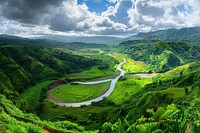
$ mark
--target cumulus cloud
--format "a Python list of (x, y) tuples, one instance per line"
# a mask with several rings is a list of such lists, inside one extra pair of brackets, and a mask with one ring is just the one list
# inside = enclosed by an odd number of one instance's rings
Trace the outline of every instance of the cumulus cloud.
[[(60, 31), (69, 31), (76, 30), (77, 28), (77, 24), (84, 21), (87, 19), (95, 17), (96, 16), (92, 13), (88, 11), (88, 7), (84, 4), (81, 5), (77, 5), (77, 3), (73, 3), (65, 2), (64, 5), (63, 9), (61, 10), (51, 18), (50, 23), (50, 29)], [(89, 28), (89, 27), (88, 23), (84, 23), (82, 26), (84, 27), (80, 27), (81, 25), (79, 24), (79, 28), (84, 29), (85, 27), (85, 29)]]
[(61, 7), (63, 3), (64, 0), (1, 0), (0, 3), (0, 9), (1, 15), (8, 19), (12, 20), (16, 20), (20, 22), (26, 23), (37, 24), (44, 24), (46, 20), (49, 16), (49, 14), (53, 14), (57, 9), (57, 7)]
[(40, 26), (30, 25), (23, 24), (23, 25), (17, 22), (12, 20), (8, 20), (1, 17), (0, 18), (0, 30), (2, 34), (21, 35), (19, 36), (34, 35), (38, 35), (38, 34), (40, 35), (52, 33), (49, 29), (48, 26), (44, 26), (41, 28)]
[(199, 13), (200, 11), (196, 8), (200, 6), (200, 2), (193, 0), (170, 0), (166, 1), (162, 0), (137, 0), (134, 7), (128, 10), (129, 24), (136, 28), (140, 29), (142, 27), (146, 27), (146, 31), (151, 30), (156, 30), (172, 28), (179, 28), (195, 26), (200, 25), (198, 21), (200, 21)]
[(121, 0), (120, 2), (119, 0), (115, 7), (115, 11), (116, 9), (114, 16), (110, 16), (110, 17), (113, 21), (118, 22), (125, 24), (127, 24), (129, 19), (128, 18), (127, 8), (128, 9), (132, 8), (132, 1), (128, 0)]
[[(106, 8), (107, 10), (99, 14), (90, 11), (88, 6), (84, 2), (89, 0), (84, 0), (82, 4), (78, 4), (77, 0), (0, 0), (0, 15), (4, 20), (0, 20), (1, 27), (0, 28), (1, 32), (6, 33), (27, 34), (25, 33), (34, 34), (42, 34), (43, 31), (45, 35), (46, 34), (78, 34), (85, 35), (83, 34), (106, 35), (127, 35), (139, 32), (147, 32), (147, 31), (164, 29), (173, 28), (178, 28), (196, 26), (200, 26), (200, 11), (199, 9), (200, 5), (200, 1), (194, 0), (126, 0), (106, 0), (112, 4)], [(92, 2), (104, 3), (102, 0), (96, 0)]]

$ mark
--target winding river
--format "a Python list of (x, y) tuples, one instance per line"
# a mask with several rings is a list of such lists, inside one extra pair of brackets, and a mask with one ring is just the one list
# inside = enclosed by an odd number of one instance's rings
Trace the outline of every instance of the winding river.
[[(48, 99), (50, 100), (56, 104), (60, 106), (73, 107), (79, 107), (83, 105), (89, 105), (93, 102), (97, 102), (103, 100), (103, 98), (107, 97), (111, 94), (115, 87), (116, 83), (119, 79), (120, 77), (124, 76), (125, 72), (121, 67), (125, 62), (126, 64), (126, 60), (127, 59), (123, 58), (123, 62), (121, 62), (117, 67), (117, 71), (118, 69), (120, 71), (120, 75), (116, 77), (113, 79), (109, 79), (97, 81), (91, 82), (75, 82), (73, 83), (86, 84), (95, 84), (111, 81), (111, 83), (109, 89), (103, 94), (98, 97), (87, 101), (74, 103), (61, 102), (57, 102), (52, 99)], [(48, 93), (48, 95), (49, 95), (52, 90), (51, 89)], [(58, 88), (59, 87), (53, 89), (53, 90)]]

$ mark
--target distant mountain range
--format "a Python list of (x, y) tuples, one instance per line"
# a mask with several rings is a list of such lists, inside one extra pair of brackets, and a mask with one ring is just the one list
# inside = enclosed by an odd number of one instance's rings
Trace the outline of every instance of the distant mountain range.
[(72, 36), (56, 35), (47, 35), (43, 36), (37, 37), (37, 39), (43, 39), (56, 40), (62, 42), (77, 42), (92, 43), (116, 43), (124, 40), (124, 38), (115, 37), (105, 36)]
[(136, 35), (131, 36), (125, 39), (126, 41), (129, 40), (152, 40), (167, 41), (178, 42), (182, 42), (199, 43), (200, 41), (200, 27), (193, 27), (189, 28), (175, 29), (173, 29), (163, 30), (151, 32), (145, 33), (140, 33)]
[(127, 38), (112, 37), (108, 36), (72, 36), (54, 35), (47, 35), (38, 37), (38, 39), (46, 39), (55, 40), (63, 42), (75, 42), (94, 43), (119, 43), (123, 41), (132, 40), (147, 40), (145, 41), (154, 40), (163, 41), (182, 42), (199, 43), (200, 41), (200, 27), (190, 27), (192, 28), (173, 29), (164, 30), (156, 31), (145, 33), (138, 33), (137, 35), (133, 35)]
[(3, 34), (1, 35), (0, 36), (0, 46), (3, 45), (16, 45), (33, 46), (40, 46), (57, 47), (64, 47), (70, 49), (77, 49), (94, 48), (108, 48), (108, 45), (100, 43), (92, 43), (76, 42), (63, 42), (56, 39), (52, 36), (55, 40), (51, 39), (33, 39), (23, 38), (15, 36), (12, 36)]
[[(164, 30), (156, 31), (145, 33), (138, 33), (137, 35), (133, 35), (127, 38), (123, 38), (107, 36), (74, 36), (54, 35), (47, 35), (31, 38), (32, 40), (36, 40), (45, 41), (50, 40), (54, 42), (54, 45), (56, 41), (59, 42), (59, 45), (63, 43), (73, 42), (78, 43), (82, 42), (85, 43), (96, 43), (100, 44), (113, 43), (117, 43), (135, 40), (138, 41), (163, 41), (179, 42), (196, 43), (200, 43), (200, 27), (190, 27), (192, 28), (173, 29)], [(21, 39), (19, 40), (27, 41), (27, 39), (14, 36), (2, 35), (0, 35), (0, 39), (5, 41), (6, 40), (10, 42), (12, 40), (16, 41), (16, 39)]]

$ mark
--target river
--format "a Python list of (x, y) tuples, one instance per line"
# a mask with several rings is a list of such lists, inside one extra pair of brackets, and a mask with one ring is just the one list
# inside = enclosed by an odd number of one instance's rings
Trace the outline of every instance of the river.
[[(97, 102), (103, 100), (103, 98), (107, 97), (111, 94), (115, 87), (116, 83), (119, 79), (120, 77), (124, 76), (125, 72), (121, 67), (125, 62), (126, 64), (126, 60), (127, 59), (123, 58), (123, 62), (122, 62), (117, 66), (117, 70), (121, 71), (120, 72), (120, 75), (114, 78), (115, 79), (110, 79), (102, 80), (91, 82), (75, 82), (73, 83), (86, 84), (96, 84), (106, 82), (111, 81), (111, 83), (109, 89), (103, 94), (98, 97), (87, 101), (74, 103), (61, 102), (57, 102), (52, 99), (48, 99), (50, 100), (56, 104), (60, 106), (73, 107), (79, 107), (83, 105), (89, 105), (93, 102)], [(47, 93), (49, 94), (52, 90), (51, 90)], [(55, 89), (57, 89), (56, 87)]]

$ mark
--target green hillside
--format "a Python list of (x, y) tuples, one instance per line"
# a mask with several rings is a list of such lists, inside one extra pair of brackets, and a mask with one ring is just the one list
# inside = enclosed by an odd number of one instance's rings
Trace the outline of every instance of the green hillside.
[(151, 70), (150, 71), (162, 72), (163, 71), (169, 70), (177, 66), (182, 65), (189, 62), (197, 60), (200, 60), (200, 46), (195, 44), (178, 43), (170, 42), (154, 42), (156, 43), (148, 42), (140, 42), (138, 43), (133, 41), (126, 41), (128, 42), (123, 42), (120, 44), (120, 51), (125, 54), (126, 54), (133, 59), (138, 61), (142, 61), (150, 65)]
[(200, 34), (200, 27), (189, 27), (191, 28), (174, 29), (163, 30), (151, 32), (145, 33), (139, 33), (139, 34), (128, 37), (126, 40), (151, 40), (168, 41), (176, 42), (197, 43), (197, 45), (200, 41), (199, 42)]
[[(0, 78), (0, 89), (1, 93), (11, 97), (15, 97), (29, 87), (40, 81), (44, 81), (50, 79), (56, 79), (67, 74), (72, 73), (79, 72), (90, 68), (97, 65), (100, 70), (105, 70), (109, 68), (109, 65), (107, 65), (104, 55), (101, 56), (101, 59), (96, 57), (84, 56), (75, 55), (70, 52), (66, 48), (66, 50), (58, 48), (53, 48), (40, 46), (28, 45), (29, 46), (21, 45), (17, 45), (19, 37), (11, 45), (0, 45), (0, 75), (4, 78)], [(113, 59), (112, 66), (115, 61)]]
[(175, 68), (154, 78), (153, 77), (153, 82), (147, 85), (140, 91), (132, 95), (132, 96), (127, 102), (122, 105), (123, 113), (127, 117), (121, 117), (115, 122), (106, 122), (102, 127), (102, 132), (156, 132), (173, 132), (175, 133), (180, 132), (184, 132), (188, 130), (195, 133), (200, 131), (199, 122), (199, 116), (200, 112), (199, 109), (200, 98), (199, 100), (200, 76), (200, 62), (194, 62), (189, 64)]
[[(0, 69), (0, 74), (5, 78), (1, 78), (1, 83), (0, 81), (1, 86), (0, 89), (3, 94), (10, 95), (3, 91), (10, 90), (22, 93), (27, 87), (33, 85), (37, 82), (43, 80), (49, 79), (56, 78), (62, 75), (72, 72), (76, 72), (86, 68), (90, 67), (95, 64), (96, 60), (74, 55), (69, 54), (61, 50), (57, 49), (53, 49), (38, 47), (14, 46), (16, 45), (8, 45), (4, 46), (0, 46), (0, 64), (1, 68)], [(90, 63), (92, 62), (93, 64)]]
[(21, 111), (17, 108), (8, 100), (2, 95), (0, 95), (0, 129), (1, 133), (8, 133), (6, 132), (13, 133), (64, 133), (83, 132), (87, 132), (84, 128), (74, 123), (67, 121), (52, 122), (48, 121), (41, 121), (36, 115), (30, 114), (26, 114)]

